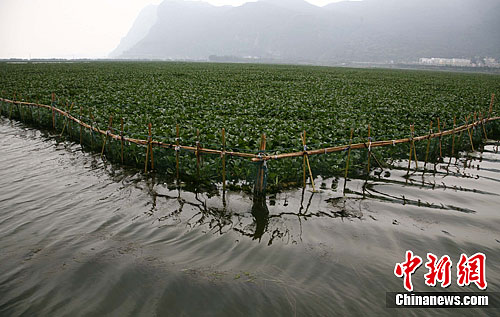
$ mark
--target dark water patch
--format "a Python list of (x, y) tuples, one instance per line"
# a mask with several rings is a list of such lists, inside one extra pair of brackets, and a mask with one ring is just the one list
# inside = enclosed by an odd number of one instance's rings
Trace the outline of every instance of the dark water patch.
[[(325, 183), (317, 193), (301, 189), (289, 190), (259, 199), (241, 192), (197, 192), (190, 188), (112, 165), (68, 142), (56, 142), (40, 133), (2, 119), (0, 127), (0, 257), (0, 315), (94, 316), (99, 315), (229, 315), (312, 315), (435, 315), (435, 310), (385, 310), (385, 291), (403, 291), (402, 281), (393, 275), (394, 264), (403, 260), (404, 252), (409, 249), (422, 257), (428, 252), (450, 256), (455, 264), (461, 253), (484, 252), (487, 256), (488, 291), (500, 291), (500, 250), (498, 230), (500, 226), (498, 173), (500, 156), (493, 151), (495, 144), (486, 144), (488, 160), (460, 158), (456, 167), (452, 161), (446, 173), (447, 161), (436, 165), (437, 173), (419, 170), (407, 177), (405, 168), (392, 169), (386, 177), (353, 178), (347, 182), (344, 196), (344, 179), (316, 179), (317, 184)], [(422, 268), (413, 280), (417, 291), (429, 291), (424, 282)], [(494, 310), (459, 310), (464, 315), (494, 315)], [(448, 291), (463, 291), (454, 283)]]

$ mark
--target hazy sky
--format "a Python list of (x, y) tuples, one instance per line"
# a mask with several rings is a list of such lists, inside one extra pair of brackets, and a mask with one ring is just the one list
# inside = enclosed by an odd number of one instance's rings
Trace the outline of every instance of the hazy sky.
[[(13, 57), (26, 58), (48, 58), (52, 57), (73, 58), (87, 57), (92, 58), (106, 57), (118, 44), (121, 38), (127, 33), (141, 9), (149, 4), (158, 4), (163, 0), (0, 0), (0, 54), (0, 58), (9, 58)], [(217, 5), (241, 5), (246, 0), (207, 0), (207, 2)], [(306, 0), (311, 3), (320, 6), (341, 0)]]

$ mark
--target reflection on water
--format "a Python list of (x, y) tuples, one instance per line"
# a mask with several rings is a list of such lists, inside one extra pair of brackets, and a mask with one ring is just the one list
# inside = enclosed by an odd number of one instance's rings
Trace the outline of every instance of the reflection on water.
[[(0, 118), (0, 315), (264, 315), (384, 315), (388, 314), (425, 315), (434, 312), (423, 310), (386, 310), (385, 291), (403, 291), (401, 280), (393, 275), (394, 264), (401, 261), (408, 248), (424, 258), (427, 252), (450, 256), (455, 262), (461, 253), (485, 252), (487, 256), (488, 291), (500, 291), (500, 214), (497, 207), (500, 202), (500, 156), (497, 143), (489, 143), (479, 152), (461, 154), (458, 160), (445, 158), (441, 163), (418, 169), (412, 164), (408, 173), (408, 162), (399, 162), (390, 169), (376, 169), (365, 179), (348, 179), (344, 196), (344, 179), (315, 179), (322, 189), (316, 192), (301, 188), (267, 196), (232, 192), (214, 193), (200, 192), (186, 184), (165, 183), (160, 175), (144, 175), (108, 164), (96, 155), (82, 152), (78, 146)], [(413, 280), (416, 291), (429, 291), (420, 275)], [(460, 311), (465, 315), (494, 315), (494, 310)], [(453, 284), (448, 291), (464, 290)]]

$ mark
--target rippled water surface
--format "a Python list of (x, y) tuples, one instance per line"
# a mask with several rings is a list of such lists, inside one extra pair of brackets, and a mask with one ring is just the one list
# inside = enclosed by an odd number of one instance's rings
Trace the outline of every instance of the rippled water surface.
[[(402, 280), (395, 277), (393, 271), (395, 263), (403, 261), (407, 249), (425, 258), (427, 252), (450, 256), (453, 261), (453, 271), (461, 253), (484, 252), (487, 256), (488, 292), (500, 291), (500, 157), (495, 143), (488, 143), (482, 152), (463, 154), (460, 160), (428, 167), (428, 172), (418, 171), (406, 176), (405, 164), (367, 180), (351, 179), (347, 184), (347, 196), (342, 195), (343, 180), (316, 180), (324, 185), (318, 193), (305, 190), (288, 191), (262, 200), (240, 193), (213, 196), (185, 191), (182, 186), (167, 185), (153, 178), (103, 162), (98, 155), (82, 152), (79, 145), (57, 141), (56, 137), (0, 118), (0, 315), (89, 316), (111, 315), (118, 316), (136, 315), (203, 316), (383, 315), (402, 313), (406, 315), (433, 315), (437, 310), (390, 310), (385, 308), (385, 292), (403, 291)], [(445, 314), (496, 315), (499, 310), (460, 310), (441, 310)], [(416, 291), (430, 291), (423, 282), (424, 266), (413, 278)], [(478, 291), (474, 285), (464, 289), (456, 286), (456, 275), (452, 274), (453, 284), (447, 291)]]

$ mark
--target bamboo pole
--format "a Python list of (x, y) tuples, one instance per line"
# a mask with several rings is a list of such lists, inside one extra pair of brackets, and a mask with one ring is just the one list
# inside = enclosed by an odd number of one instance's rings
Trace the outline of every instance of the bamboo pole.
[(428, 158), (430, 147), (431, 136), (433, 132), (432, 129), (433, 123), (431, 120), (430, 125), (428, 139), (427, 145), (425, 159), (424, 168), (424, 170), (428, 161)]
[(371, 150), (371, 127), (369, 123), (368, 125), (368, 139), (369, 143), (367, 159), (367, 173), (370, 174), (370, 168)]
[[(28, 116), (27, 114), (28, 110), (28, 106), (24, 104), (20, 104), (19, 109), (20, 109), (21, 119), (22, 121), (27, 122), (28, 120)], [(26, 100), (26, 97), (21, 97), (21, 100)]]
[(384, 168), (382, 164), (380, 162), (376, 157), (373, 152), (372, 150), (371, 155), (372, 157), (380, 168), (383, 170)]
[(200, 173), (200, 133), (198, 128), (196, 131), (197, 142), (196, 140), (196, 148), (195, 152), (197, 164), (197, 175), (199, 179)]
[[(25, 104), (24, 107), (21, 107), (23, 111), (22, 110), (23, 119), (21, 120), (25, 120), (23, 121), (28, 122), (28, 110), (29, 108), (27, 104)], [(25, 96), (24, 100), (27, 100)]]
[[(463, 139), (465, 132), (464, 130), (460, 130), (460, 133), (459, 131), (458, 137), (457, 144), (462, 144), (463, 140)], [(456, 162), (458, 159), (458, 157), (456, 157)]]
[[(441, 162), (442, 156), (442, 137), (440, 134), (439, 139), (439, 159)], [(441, 134), (440, 120), (439, 116), (437, 119), (438, 127), (438, 133)]]
[(13, 100), (12, 104), (11, 102), (10, 104), (9, 119), (10, 120), (11, 120), (13, 109), (16, 97), (16, 93), (14, 93)]
[(306, 188), (306, 152), (307, 148), (306, 141), (306, 132), (307, 131), (303, 130), (302, 136), (303, 150), (304, 148), (303, 157), (303, 188)]
[[(304, 152), (307, 156), (312, 155), (323, 154), (337, 152), (349, 149), (356, 149), (367, 148), (366, 143), (363, 143), (338, 146), (325, 148), (321, 149), (274, 155), (266, 155), (260, 156), (254, 154), (234, 152), (225, 152), (226, 155), (250, 158), (254, 161), (263, 161), (293, 157), (304, 156)], [(93, 134), (94, 131), (102, 135), (106, 135), (106, 131), (101, 130), (97, 127), (85, 123), (80, 120), (73, 117), (64, 111), (55, 107), (55, 102), (49, 106), (20, 101), (13, 101), (2, 98), (0, 98), (3, 101), (11, 104), (15, 106), (35, 106), (39, 108), (43, 108), (57, 112), (62, 116), (74, 121), (84, 127), (90, 129)], [(460, 133), (460, 137), (467, 130), (471, 139), (471, 128), (492, 121), (500, 120), (500, 117), (489, 118), (482, 122), (476, 122), (468, 123), (470, 116), (466, 116), (467, 123), (459, 127), (449, 130), (424, 136), (414, 137), (413, 142), (433, 138)], [(372, 147), (377, 147), (412, 142), (411, 138), (404, 139), (373, 142)], [(216, 150), (199, 148), (199, 153), (216, 154), (220, 155), (222, 151)], [(128, 141), (140, 145), (147, 145), (148, 141), (130, 138), (123, 138)], [(155, 141), (151, 141), (152, 145), (171, 148), (173, 145)], [(197, 148), (190, 146), (183, 146), (179, 145), (179, 149), (184, 149), (195, 152)], [(120, 138), (111, 133), (109, 137), (116, 139)], [(90, 110), (89, 110), (92, 120), (95, 121)], [(414, 151), (417, 147), (412, 147)], [(441, 130), (441, 124), (439, 124), (440, 130)], [(442, 126), (443, 130), (445, 125)]]
[[(454, 156), (455, 144), (455, 136), (456, 120), (456, 116), (454, 116), (453, 123), (453, 132), (452, 136), (453, 134), (452, 141), (452, 154), (451, 152), (452, 157)], [(451, 157), (450, 160), (451, 162)]]
[(307, 153), (305, 156), (307, 164), (310, 177), (312, 186), (313, 188), (313, 192), (316, 192), (314, 180), (310, 165)]
[(33, 115), (33, 109), (30, 105), (29, 108), (31, 122), (35, 122)]
[[(413, 148), (411, 142), (410, 144), (409, 159), (407, 171), (407, 174), (409, 174), (410, 169), (412, 160)], [(410, 129), (411, 131), (411, 128)]]
[[(305, 129), (302, 135), (302, 139), (304, 148), (304, 171), (305, 169), (306, 164), (307, 166), (311, 181), (312, 186), (313, 188), (313, 192), (317, 191), (315, 189), (315, 187), (314, 180), (311, 169), (309, 161), (307, 152), (306, 139), (306, 134)], [(304, 189), (306, 185), (306, 176), (304, 172)]]
[(354, 129), (352, 128), (351, 127), (350, 135), (350, 139), (349, 143), (347, 160), (346, 164), (345, 175), (344, 187), (343, 190), (345, 196), (345, 192), (346, 186), (348, 173), (349, 167), (350, 158), (352, 141)]
[(304, 189), (306, 186), (306, 164), (309, 171), (309, 177), (311, 178), (311, 182), (313, 189), (313, 191), (316, 191), (316, 187), (314, 185), (314, 180), (311, 169), (311, 164), (309, 164), (309, 158), (307, 154), (306, 136), (306, 132), (305, 129), (301, 136), (302, 138), (302, 144), (304, 147), (303, 158), (304, 156), (303, 167), (303, 172)]
[(149, 142), (150, 137), (151, 139), (151, 134), (150, 123), (148, 126), (148, 143), (146, 145), (146, 149), (145, 166), (145, 173), (147, 173), (147, 169), (149, 157), (149, 148), (150, 150)]
[(121, 121), (120, 133), (121, 149), (121, 160), (122, 166), (124, 163), (124, 141), (123, 137), (124, 133), (124, 121), (122, 116)]
[[(69, 118), (70, 113), (68, 113), (67, 120), (68, 122), (67, 127), (68, 125), (68, 130), (67, 132), (70, 137), (72, 136), (72, 132), (73, 124), (73, 120), (70, 120), (70, 116)], [(70, 108), (70, 112), (73, 107), (74, 103), (72, 103)]]
[[(255, 192), (258, 194), (263, 194), (265, 191), (265, 187), (264, 182), (266, 170), (265, 172), (265, 167), (266, 161), (262, 161), (258, 163), (259, 165), (257, 176), (257, 179), (255, 188)], [(266, 135), (263, 133), (261, 136), (261, 140), (259, 149), (259, 153), (261, 156), (264, 152), (265, 154), (266, 146)]]
[(89, 114), (91, 121), (90, 127), (91, 137), (91, 150), (93, 149), (93, 145), (94, 133), (93, 123), (95, 123), (95, 122), (92, 112), (91, 107), (89, 110)]
[[(80, 143), (82, 146), (82, 130), (83, 128), (81, 124), (79, 125), (80, 127)], [(82, 110), (83, 112), (81, 105), (80, 107), (80, 121), (82, 118)]]
[(106, 134), (103, 139), (103, 144), (100, 157), (102, 158), (102, 156), (103, 156), (109, 133), (112, 125), (112, 117), (111, 115), (109, 119), (108, 130), (107, 129)]
[(51, 98), (52, 117), (53, 127), (54, 130), (55, 128), (55, 114), (54, 105), (55, 99), (55, 95), (56, 94), (52, 93)]
[(411, 125), (411, 135), (413, 150), (415, 163), (416, 165), (416, 169), (418, 169), (418, 161), (415, 144), (414, 135), (414, 125)]
[(151, 168), (152, 172), (155, 168), (154, 165), (154, 154), (152, 138), (152, 125), (150, 122), (148, 126), (149, 134), (149, 144), (150, 152)]
[[(38, 122), (41, 124), (40, 108), (41, 107), (36, 107), (37, 109)], [(39, 104), (39, 100), (37, 99), (36, 103)]]
[(223, 187), (223, 191), (227, 190), (226, 189), (226, 166), (225, 157), (226, 143), (225, 132), (225, 128), (222, 128), (222, 151), (221, 155), (222, 163), (222, 173)]
[(176, 149), (175, 147), (176, 155), (176, 175), (177, 181), (179, 178), (179, 153), (180, 147), (179, 149), (180, 135), (180, 131), (179, 124), (176, 124)]
[[(63, 128), (61, 132), (60, 137), (62, 137), (65, 129), (67, 125), (68, 125), (70, 120), (68, 119), (70, 118), (66, 118), (65, 125), (64, 123)], [(70, 113), (74, 105), (74, 103), (72, 103), (70, 108), (69, 109), (68, 113)]]
[(472, 134), (474, 138), (477, 128), (476, 130), (477, 119), (476, 112), (475, 110), (473, 114), (472, 129)]
[[(286, 153), (275, 155), (270, 155), (262, 157), (257, 157), (247, 156), (252, 157), (252, 161), (270, 160), (274, 160), (286, 158), (297, 157), (301, 157), (304, 155), (304, 151), (299, 151), (301, 152)], [(338, 152), (348, 150), (349, 145), (341, 145), (343, 146), (338, 146), (314, 150), (308, 150), (307, 153), (309, 155), (314, 155)], [(391, 140), (372, 142), (372, 148), (399, 144), (412, 142), (409, 137), (404, 139)], [(450, 129), (449, 131), (443, 131), (440, 133), (434, 133), (430, 135), (419, 136), (414, 138), (415, 142), (423, 140), (430, 138), (436, 138), (442, 136), (450, 135), (454, 132)], [(366, 148), (366, 144), (365, 142), (357, 144), (353, 144), (349, 147), (352, 149), (357, 149)], [(456, 132), (460, 132), (466, 130), (472, 126), (472, 124), (464, 125), (456, 129)], [(219, 152), (213, 150), (205, 150), (204, 148), (203, 152), (215, 154)], [(496, 117), (489, 120), (491, 121), (496, 120), (500, 120), (500, 117)], [(189, 147), (183, 147), (187, 149)]]
[(483, 112), (478, 113), (480, 114), (480, 118), (482, 129), (484, 133), (484, 136), (486, 140), (488, 139), (486, 130), (484, 122), (484, 117), (482, 113)]
[(469, 116), (466, 116), (465, 119), (467, 127), (467, 131), (470, 138), (471, 145), (472, 151), (475, 151), (474, 148), (472, 136), (472, 134), (471, 134), (469, 126), (468, 121)]
[(488, 116), (488, 120), (490, 118), (492, 113), (493, 107), (495, 96), (495, 94), (492, 94), (490, 104)]
[[(22, 109), (23, 110), (22, 106), (21, 108), (21, 103), (18, 103), (17, 106), (21, 121), (25, 121), (24, 118)], [(22, 101), (23, 97), (22, 99), (22, 95), (19, 96), (20, 101)]]

